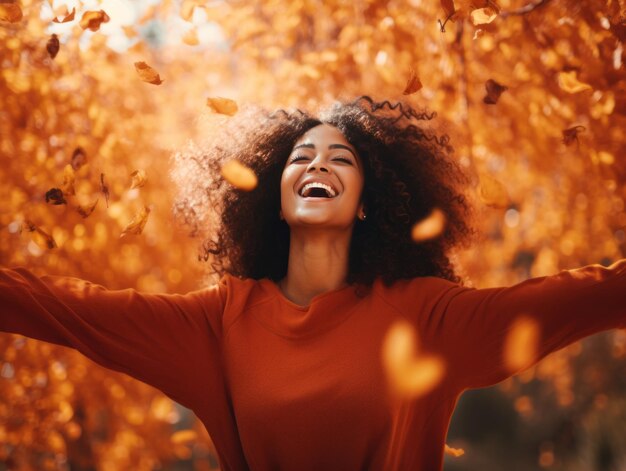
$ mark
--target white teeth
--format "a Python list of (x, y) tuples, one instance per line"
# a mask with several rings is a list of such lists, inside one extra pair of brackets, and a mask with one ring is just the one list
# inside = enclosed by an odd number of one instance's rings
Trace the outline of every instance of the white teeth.
[(325, 190), (330, 197), (334, 197), (336, 196), (336, 192), (331, 186), (318, 182), (313, 182), (305, 185), (300, 191), (300, 195), (302, 196), (306, 196), (308, 191), (309, 190), (313, 188), (320, 188)]

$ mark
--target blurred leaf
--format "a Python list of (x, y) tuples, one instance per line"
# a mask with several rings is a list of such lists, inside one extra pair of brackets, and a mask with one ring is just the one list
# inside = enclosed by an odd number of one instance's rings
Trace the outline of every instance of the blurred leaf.
[(383, 341), (382, 352), (383, 365), (385, 370), (390, 388), (400, 397), (412, 399), (428, 393), (442, 380), (445, 370), (443, 362), (437, 357), (421, 354), (418, 349), (417, 339), (412, 325), (405, 321), (396, 321), (388, 330)]
[(56, 34), (52, 34), (48, 41), (47, 40), (46, 48), (49, 55), (51, 59), (54, 59), (58, 53), (60, 48), (60, 45), (59, 40)]
[(426, 218), (414, 224), (411, 233), (412, 241), (419, 242), (434, 239), (443, 233), (446, 223), (446, 217), (443, 211), (438, 208), (434, 208)]
[(55, 17), (52, 21), (55, 23), (66, 23), (74, 20), (76, 8), (74, 7), (71, 12), (72, 13), (68, 13), (62, 20), (59, 20)]
[(496, 104), (498, 101), (502, 93), (509, 88), (500, 84), (494, 80), (490, 79), (485, 82), (486, 95), (483, 100), (484, 103), (489, 104)]
[(65, 195), (75, 195), (75, 190), (74, 186), (75, 180), (75, 174), (72, 165), (69, 164), (64, 167), (64, 172), (63, 183), (61, 187), (62, 190)]
[(96, 200), (93, 204), (89, 205), (80, 205), (76, 207), (77, 212), (82, 216), (80, 217), (86, 218), (93, 212), (98, 203), (99, 199), (96, 199)]
[(406, 86), (404, 92), (403, 90), (403, 95), (409, 95), (414, 93), (421, 89), (423, 85), (417, 76), (416, 72), (415, 70), (411, 70), (409, 78)]
[(470, 16), (471, 22), (475, 25), (490, 24), (497, 16), (497, 12), (491, 8), (488, 7), (484, 8), (475, 9), (471, 11)]
[(465, 454), (464, 450), (460, 448), (453, 448), (445, 444), (444, 452), (448, 455), (457, 458)]
[(120, 238), (131, 234), (134, 235), (140, 235), (142, 232), (147, 221), (150, 211), (150, 207), (144, 206), (133, 218), (129, 224), (125, 227), (120, 236)]
[(131, 189), (143, 187), (145, 185), (146, 181), (146, 172), (143, 170), (136, 170), (131, 173)]
[(142, 81), (156, 85), (160, 85), (163, 81), (155, 70), (144, 62), (136, 62), (134, 63), (136, 71)]
[(71, 164), (72, 168), (76, 171), (82, 167), (86, 162), (86, 156), (85, 152), (81, 147), (77, 147), (73, 152), (71, 160)]
[(257, 178), (253, 171), (238, 161), (236, 160), (231, 160), (224, 163), (221, 167), (222, 176), (232, 185), (244, 191), (252, 191), (257, 185)]
[(22, 11), (18, 3), (12, 2), (14, 3), (0, 3), (0, 21), (8, 22), (13, 23), (19, 22), (23, 16)]
[(199, 44), (199, 40), (197, 34), (197, 29), (193, 28), (184, 34), (182, 39), (185, 44), (192, 46), (198, 45)]
[(105, 197), (107, 208), (109, 207), (109, 189), (104, 180), (105, 176), (104, 173), (101, 173), (100, 177), (101, 191)]
[(516, 372), (520, 371), (530, 366), (537, 358), (538, 353), (537, 350), (539, 339), (539, 324), (533, 319), (529, 317), (523, 316), (515, 320), (509, 331), (505, 341), (504, 356), (504, 362), (510, 372)]
[(217, 113), (232, 116), (238, 111), (238, 107), (235, 101), (225, 98), (218, 97), (214, 98), (207, 98), (207, 106), (213, 111)]
[(51, 249), (57, 248), (57, 245), (53, 237), (29, 220), (27, 218), (22, 225), (20, 232), (23, 230), (29, 232), (33, 233), (32, 239), (36, 244), (42, 248)]
[(180, 15), (183, 20), (188, 21), (192, 21), (193, 14), (195, 7), (200, 6), (204, 6), (205, 2), (201, 0), (183, 0), (181, 6)]
[(88, 11), (84, 13), (79, 23), (82, 29), (88, 29), (92, 31), (98, 31), (102, 23), (107, 23), (110, 19), (104, 10), (97, 11)]
[(480, 181), (479, 196), (483, 203), (489, 206), (497, 208), (505, 208), (508, 206), (510, 199), (507, 191), (503, 184), (498, 180), (486, 174), (482, 174), (480, 177)]
[(186, 430), (180, 430), (174, 433), (171, 437), (171, 442), (175, 444), (187, 444), (194, 441), (198, 438), (197, 432), (188, 429)]
[(443, 8), (446, 17), (451, 17), (455, 12), (455, 5), (453, 0), (440, 0), (441, 7)]
[(560, 88), (569, 93), (578, 93), (587, 90), (591, 90), (592, 88), (589, 84), (583, 83), (578, 80), (576, 71), (572, 70), (567, 72), (560, 72), (558, 75), (558, 81)]
[(64, 197), (63, 191), (58, 188), (53, 188), (48, 190), (45, 195), (45, 199), (46, 203), (50, 203), (54, 205), (68, 204)]
[(566, 129), (562, 131), (563, 137), (563, 143), (567, 146), (571, 145), (574, 141), (578, 143), (578, 134), (582, 132), (586, 129), (583, 125), (578, 125), (573, 127)]

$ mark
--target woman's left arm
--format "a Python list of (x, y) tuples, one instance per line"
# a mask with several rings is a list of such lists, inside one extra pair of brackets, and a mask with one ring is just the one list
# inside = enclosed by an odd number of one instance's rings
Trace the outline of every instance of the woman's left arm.
[[(472, 388), (486, 387), (497, 383), (537, 362), (548, 354), (591, 334), (610, 329), (626, 327), (626, 258), (607, 266), (591, 265), (576, 269), (562, 271), (555, 275), (530, 279), (510, 287), (476, 289), (450, 284), (445, 287), (433, 308), (424, 328), (430, 331), (428, 337), (438, 344), (438, 350), (443, 352), (447, 365), (449, 377), (460, 390)], [(506, 342), (517, 321), (523, 316), (528, 318), (537, 328), (536, 348), (529, 364), (515, 370), (505, 360)]]

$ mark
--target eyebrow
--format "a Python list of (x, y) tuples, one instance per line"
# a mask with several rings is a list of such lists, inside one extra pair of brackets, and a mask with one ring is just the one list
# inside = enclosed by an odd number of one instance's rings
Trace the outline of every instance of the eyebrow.
[[(347, 150), (352, 153), (354, 157), (358, 159), (354, 151), (349, 147), (345, 145), (341, 144), (332, 144), (327, 147), (330, 149), (343, 149)], [(315, 149), (315, 145), (311, 143), (304, 143), (306, 144), (301, 144), (294, 147), (293, 150), (304, 147), (304, 148), (308, 148)]]

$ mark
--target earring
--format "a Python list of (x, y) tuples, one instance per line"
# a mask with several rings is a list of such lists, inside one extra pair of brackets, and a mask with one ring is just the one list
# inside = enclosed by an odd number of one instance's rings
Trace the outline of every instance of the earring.
[(359, 216), (359, 218), (361, 221), (365, 221), (367, 216), (363, 210), (361, 210)]

